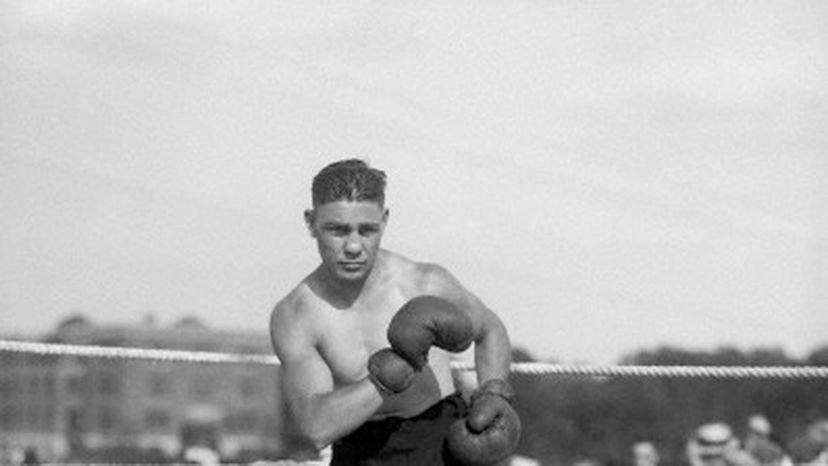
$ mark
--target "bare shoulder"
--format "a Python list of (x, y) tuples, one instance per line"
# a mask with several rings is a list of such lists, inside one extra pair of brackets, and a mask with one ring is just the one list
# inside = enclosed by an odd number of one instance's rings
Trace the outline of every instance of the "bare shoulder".
[(275, 305), (270, 317), (270, 332), (272, 343), (277, 354), (295, 347), (312, 345), (313, 337), (313, 321), (314, 307), (312, 301), (312, 292), (304, 280)]
[(295, 288), (276, 304), (271, 314), (271, 328), (276, 324), (283, 324), (292, 325), (299, 319), (302, 314), (302, 310), (305, 306), (304, 303), (305, 299), (304, 297), (305, 291), (302, 289), (305, 287), (304, 282)]
[(441, 297), (473, 313), (481, 312), (487, 310), (486, 306), (474, 293), (467, 289), (455, 275), (445, 267), (439, 264), (431, 262), (416, 262), (414, 266), (415, 286), (414, 295), (432, 295)]
[(419, 293), (438, 295), (459, 293), (465, 291), (461, 284), (449, 270), (440, 264), (429, 262), (419, 262), (415, 264), (416, 270), (416, 282)]
[(416, 266), (416, 262), (398, 253), (383, 248), (380, 253), (379, 258), (385, 268), (392, 270), (395, 272), (400, 272)]
[(468, 314), (471, 318), (477, 335), (480, 336), (493, 330), (504, 331), (502, 323), (497, 315), (473, 292), (466, 288), (454, 274), (440, 264), (423, 262), (417, 264), (417, 295), (429, 295), (438, 296), (449, 301)]
[(384, 250), (382, 258), (385, 270), (387, 270), (393, 278), (413, 295), (428, 294), (442, 287), (458, 283), (447, 269), (436, 263), (414, 261), (397, 253)]

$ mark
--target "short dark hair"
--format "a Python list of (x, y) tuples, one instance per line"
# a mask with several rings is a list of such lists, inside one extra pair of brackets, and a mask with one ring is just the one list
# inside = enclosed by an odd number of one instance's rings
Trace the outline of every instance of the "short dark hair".
[(385, 172), (371, 167), (365, 161), (358, 159), (347, 159), (331, 163), (320, 170), (313, 180), (312, 187), (312, 201), (314, 207), (327, 203), (341, 200), (356, 201), (373, 201), (384, 207), (385, 196), (386, 178)]

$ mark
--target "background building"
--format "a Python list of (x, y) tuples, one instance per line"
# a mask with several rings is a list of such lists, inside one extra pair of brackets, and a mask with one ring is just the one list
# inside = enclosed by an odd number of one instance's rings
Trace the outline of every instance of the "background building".
[[(218, 451), (223, 458), (277, 457), (286, 449), (283, 410), (278, 389), (278, 367), (258, 365), (156, 362), (139, 360), (46, 356), (0, 352), (0, 455), (7, 458), (28, 448), (34, 448), (42, 461), (75, 458), (120, 450), (154, 452), (159, 457), (180, 457), (188, 446), (203, 445)], [(160, 327), (150, 319), (138, 326), (98, 326), (81, 317), (72, 317), (63, 321), (52, 334), (41, 340), (59, 343), (237, 353), (273, 354), (267, 334), (209, 329), (195, 319), (185, 318), (170, 327)]]

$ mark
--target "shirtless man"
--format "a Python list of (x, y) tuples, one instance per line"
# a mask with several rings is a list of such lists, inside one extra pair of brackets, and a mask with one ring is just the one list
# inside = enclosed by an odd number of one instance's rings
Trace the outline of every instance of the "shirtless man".
[[(301, 433), (319, 449), (333, 444), (332, 464), (463, 464), (471, 461), (463, 455), (500, 460), (514, 449), (521, 426), (505, 400), (512, 398), (507, 383), (511, 353), (509, 338), (501, 320), (444, 268), (434, 264), (419, 263), (379, 247), (390, 214), (385, 205), (385, 174), (359, 160), (343, 160), (323, 168), (312, 181), (313, 208), (304, 213), (309, 234), (316, 240), (322, 263), (274, 307), (270, 324), (271, 340), (282, 365), (282, 390)], [(472, 402), (476, 414), (454, 387), (449, 352), (433, 347), (427, 352), (427, 365), (411, 369), (406, 358), (398, 358), (411, 378), (402, 386), (389, 390), (383, 382), (399, 380), (396, 366), (372, 359), (389, 347), (388, 326), (398, 310), (413, 298), (425, 295), (440, 297), (469, 320), (477, 378), (481, 387), (494, 387)], [(446, 452), (446, 439), (453, 423), (463, 437), (459, 453)], [(421, 304), (413, 316), (432, 314), (435, 319), (443, 319), (442, 309), (424, 309)], [(482, 418), (485, 425), (469, 428), (462, 419)], [(451, 322), (440, 323), (452, 332)]]

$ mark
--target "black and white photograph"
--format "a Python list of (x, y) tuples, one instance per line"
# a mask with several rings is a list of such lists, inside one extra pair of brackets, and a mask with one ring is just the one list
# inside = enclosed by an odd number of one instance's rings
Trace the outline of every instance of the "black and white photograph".
[(0, 464), (175, 464), (285, 466), (393, 465), (604, 466), (828, 466), (828, 2), (821, 0), (594, 0), (436, 1), (0, 0)]

